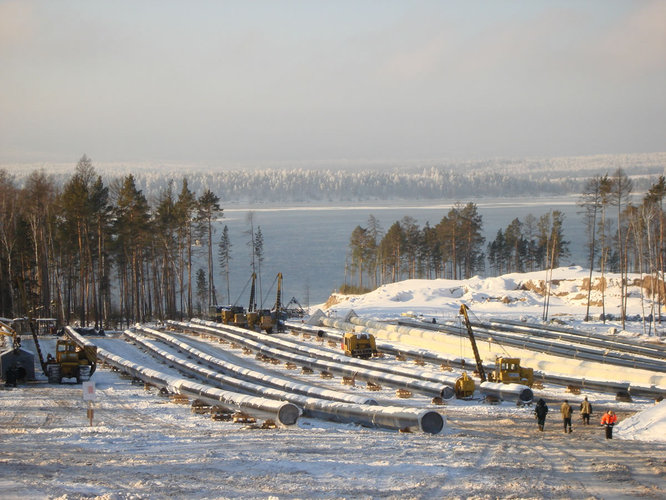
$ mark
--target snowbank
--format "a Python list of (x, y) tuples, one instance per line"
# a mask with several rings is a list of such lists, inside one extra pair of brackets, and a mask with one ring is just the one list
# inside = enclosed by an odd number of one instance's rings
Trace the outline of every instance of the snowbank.
[(666, 442), (666, 401), (662, 401), (653, 407), (636, 414), (624, 421), (618, 423), (616, 427), (615, 434), (619, 439), (632, 440)]

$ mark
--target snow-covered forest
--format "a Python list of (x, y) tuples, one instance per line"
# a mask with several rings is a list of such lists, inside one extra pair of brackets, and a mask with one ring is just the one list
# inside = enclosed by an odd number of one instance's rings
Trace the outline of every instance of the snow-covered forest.
[[(591, 176), (609, 174), (620, 168), (631, 173), (636, 191), (646, 191), (652, 179), (664, 173), (666, 166), (666, 153), (603, 155), (577, 157), (456, 161), (370, 162), (366, 163), (336, 162), (301, 165), (286, 164), (263, 166), (218, 167), (211, 165), (138, 164), (132, 163), (95, 164), (96, 169), (107, 184), (114, 178), (132, 174), (138, 187), (149, 200), (157, 198), (170, 181), (180, 182), (186, 173), (190, 189), (198, 193), (210, 188), (224, 203), (275, 203), (361, 201), (404, 199), (443, 199), (462, 200), (484, 197), (538, 196), (581, 193), (586, 180)], [(7, 165), (7, 169), (16, 175), (18, 182), (26, 178), (35, 170), (45, 168), (58, 184), (64, 184), (72, 174), (76, 164), (49, 164)]]

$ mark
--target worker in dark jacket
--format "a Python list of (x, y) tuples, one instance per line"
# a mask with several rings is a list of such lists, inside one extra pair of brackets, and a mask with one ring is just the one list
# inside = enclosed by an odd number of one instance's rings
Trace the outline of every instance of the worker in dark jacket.
[(565, 400), (560, 409), (563, 420), (564, 428), (564, 433), (572, 433), (572, 409), (567, 400)]
[(536, 416), (539, 430), (543, 432), (545, 423), (546, 416), (549, 410), (544, 400), (540, 398), (535, 408), (534, 412)]
[(601, 426), (605, 426), (606, 434), (606, 439), (612, 439), (613, 426), (617, 423), (617, 417), (613, 411), (609, 410), (602, 416), (601, 422)]
[(584, 425), (589, 425), (590, 420), (590, 416), (592, 413), (592, 406), (589, 401), (587, 397), (585, 397), (580, 406), (580, 411), (583, 422)]

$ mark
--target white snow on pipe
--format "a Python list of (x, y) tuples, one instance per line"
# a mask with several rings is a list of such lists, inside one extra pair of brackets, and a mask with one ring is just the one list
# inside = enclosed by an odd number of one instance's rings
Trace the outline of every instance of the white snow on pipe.
[[(332, 419), (342, 422), (351, 422), (364, 425), (395, 429), (402, 429), (407, 428), (433, 434), (440, 433), (445, 423), (445, 417), (435, 411), (393, 406), (385, 406), (367, 405), (330, 401), (318, 398), (285, 393), (276, 389), (265, 388), (267, 394), (277, 395), (294, 403), (302, 405), (312, 416)], [(126, 331), (125, 335), (159, 354), (166, 359), (186, 367), (191, 371), (200, 373), (212, 379), (223, 381), (228, 378), (160, 349), (151, 342), (141, 338), (130, 331)], [(247, 387), (254, 384), (246, 383)]]
[[(453, 388), (443, 383), (438, 383), (420, 380), (408, 377), (349, 365), (345, 362), (336, 362), (304, 356), (268, 347), (264, 342), (276, 344), (289, 343), (278, 339), (267, 339), (259, 337), (251, 331), (217, 323), (198, 320), (192, 323), (182, 323), (168, 320), (168, 324), (216, 333), (241, 344), (248, 346), (257, 351), (271, 356), (290, 360), (303, 366), (307, 366), (360, 379), (377, 383), (381, 382), (394, 387), (404, 388), (430, 396), (436, 396), (451, 400), (455, 394)], [(255, 341), (248, 337), (260, 338), (262, 341)]]
[[(420, 369), (411, 367), (390, 365), (381, 362), (348, 357), (342, 354), (332, 354), (331, 352), (315, 347), (310, 348), (302, 345), (293, 343), (296, 348), (302, 351), (306, 350), (319, 353), (318, 355), (325, 356), (329, 359), (360, 367), (376, 369), (384, 372), (412, 377), (438, 383), (442, 383), (454, 389), (457, 381), (460, 377), (459, 375), (451, 375), (427, 369)], [(329, 329), (325, 335), (340, 340), (344, 334), (338, 331), (332, 333)], [(408, 349), (401, 350), (405, 352), (412, 351), (410, 354), (418, 357), (419, 353), (425, 351), (422, 349)], [(316, 335), (318, 329), (315, 327), (307, 327), (308, 331)], [(377, 344), (378, 351), (381, 351), (382, 343), (380, 340)], [(373, 333), (372, 329), (364, 329), (363, 331), (369, 333)], [(298, 328), (302, 328), (299, 324)]]
[[(267, 374), (239, 366), (222, 360), (212, 355), (205, 353), (186, 343), (180, 341), (172, 336), (154, 329), (138, 326), (137, 329), (148, 333), (187, 352), (208, 363), (228, 372), (234, 373), (246, 380), (253, 381), (259, 384), (266, 384), (291, 393), (296, 392), (309, 396), (359, 404), (377, 404), (374, 399), (318, 387)], [(134, 338), (126, 332), (125, 334)]]
[(202, 384), (171, 376), (162, 372), (145, 367), (127, 360), (98, 347), (97, 352), (99, 357), (114, 365), (119, 369), (123, 369), (149, 382), (166, 387), (173, 392), (195, 394), (233, 406), (243, 409), (258, 411), (275, 416), (277, 422), (286, 426), (295, 424), (301, 412), (297, 406), (291, 403), (226, 391)]
[(83, 347), (87, 345), (92, 347), (96, 345), (75, 331), (71, 326), (67, 326), (65, 329), (68, 336), (73, 340), (79, 345)]
[[(488, 395), (492, 395), (505, 400), (513, 401), (530, 402), (533, 398), (533, 391), (528, 387), (521, 384), (511, 384), (484, 382), (478, 387), (482, 393)], [(363, 320), (357, 317), (353, 317), (349, 320), (364, 327), (364, 330), (379, 336), (385, 336), (387, 331), (398, 330), (404, 327), (377, 322), (370, 320)], [(343, 329), (348, 328), (350, 324), (343, 321), (326, 319), (322, 319), (322, 323), (327, 324), (333, 324), (336, 328)], [(408, 333), (416, 329), (408, 326)], [(429, 333), (429, 330), (420, 330), (418, 331)]]
[[(464, 359), (466, 363), (470, 360), (470, 366), (474, 366), (474, 361), (456, 356), (436, 352), (415, 346), (404, 344), (397, 345), (396, 343), (383, 341), (375, 334), (376, 346), (380, 352), (389, 350), (402, 352), (414, 358), (423, 357), (428, 357), (442, 363), (459, 363)], [(341, 339), (343, 335), (342, 331), (337, 328), (326, 326), (315, 326), (304, 323), (286, 322), (286, 325), (294, 329), (305, 331), (314, 335), (320, 330), (324, 331), (326, 336), (337, 339)], [(363, 328), (361, 331), (372, 333), (373, 329), (367, 329)], [(437, 373), (424, 370), (424, 373)]]
[[(567, 376), (575, 372), (577, 376), (587, 380), (614, 381), (640, 387), (655, 387), (666, 391), (666, 374), (658, 373), (647, 370), (628, 367), (619, 368), (613, 365), (592, 361), (586, 361), (541, 353), (512, 347), (511, 356), (521, 358), (521, 364), (546, 373)], [(361, 325), (367, 322), (381, 325), (384, 329), (382, 338), (416, 346), (423, 347), (436, 352), (450, 353), (463, 352), (464, 356), (473, 359), (473, 354), (469, 342), (461, 345), (459, 337), (442, 332), (376, 322), (356, 317), (350, 318), (353, 323)], [(486, 362), (494, 363), (496, 355), (497, 344), (485, 341), (478, 341), (477, 346), (482, 357)], [(322, 317), (322, 323), (326, 324), (331, 321), (340, 321)]]

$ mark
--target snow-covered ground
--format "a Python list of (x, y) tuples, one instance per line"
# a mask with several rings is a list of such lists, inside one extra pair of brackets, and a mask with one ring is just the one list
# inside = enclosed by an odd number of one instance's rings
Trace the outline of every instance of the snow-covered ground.
[[(256, 429), (192, 413), (187, 405), (178, 404), (106, 368), (99, 368), (93, 377), (97, 391), (93, 423), (90, 427), (80, 384), (47, 385), (44, 380), (0, 391), (0, 497), (8, 498), (372, 498), (665, 498), (666, 490), (666, 404), (637, 398), (634, 403), (617, 403), (611, 395), (588, 393), (593, 405), (592, 425), (584, 426), (575, 411), (573, 434), (563, 434), (558, 404), (567, 397), (575, 408), (579, 397), (567, 393), (564, 388), (552, 390), (545, 432), (538, 432), (531, 407), (506, 403), (490, 405), (478, 401), (452, 401), (439, 408), (448, 422), (441, 434), (408, 434), (303, 418), (290, 428)], [(413, 280), (383, 287), (370, 294), (341, 300), (325, 310), (330, 314), (343, 315), (352, 308), (359, 316), (377, 319), (399, 317), (402, 313), (444, 320), (454, 318), (462, 301), (478, 316), (541, 319), (542, 298), (524, 284), (545, 278), (545, 273), (463, 281)], [(587, 273), (577, 268), (558, 270), (549, 314), (572, 326), (580, 328), (585, 311), (579, 287)], [(104, 345), (155, 369), (168, 369), (130, 346), (118, 346), (118, 339), (106, 339)], [(621, 417), (613, 440), (606, 440), (598, 422), (604, 409), (613, 407)], [(633, 321), (617, 334), (661, 342), (657, 335), (645, 336), (642, 322)], [(583, 325), (604, 333), (619, 324), (597, 322)], [(632, 289), (630, 315), (640, 312), (640, 296)], [(613, 293), (609, 286), (607, 311), (614, 312)]]

